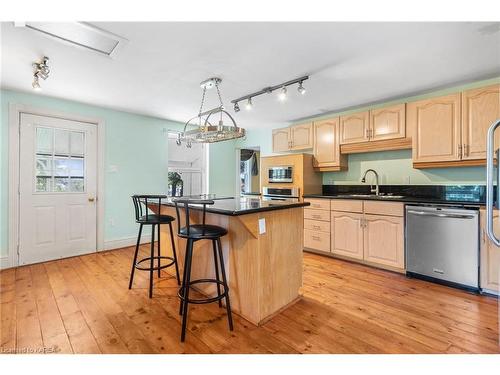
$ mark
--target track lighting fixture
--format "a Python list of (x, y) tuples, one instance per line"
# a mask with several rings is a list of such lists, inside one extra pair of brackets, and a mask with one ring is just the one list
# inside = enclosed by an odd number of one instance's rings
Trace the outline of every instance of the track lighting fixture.
[(279, 101), (283, 102), (286, 101), (288, 93), (287, 91), (287, 87), (295, 84), (299, 84), (297, 90), (301, 95), (305, 94), (306, 90), (303, 86), (303, 82), (309, 78), (309, 76), (304, 76), (282, 83), (278, 85), (267, 87), (261, 90), (241, 97), (230, 102), (234, 104), (234, 112), (240, 112), (239, 102), (242, 102), (246, 100), (245, 109), (249, 110), (253, 108), (253, 104), (252, 99), (257, 96), (265, 94), (269, 94), (277, 90), (279, 90), (277, 97)]
[(284, 101), (287, 99), (287, 90), (285, 86), (283, 86), (278, 95), (278, 100), (283, 102)]
[(247, 109), (245, 110), (251, 110), (253, 106), (252, 99), (250, 98), (248, 98), (245, 108)]
[(50, 73), (50, 69), (48, 65), (49, 58), (45, 56), (44, 56), (41, 62), (36, 62), (32, 64), (34, 69), (32, 87), (35, 91), (40, 91), (41, 89), (40, 83), (39, 80), (40, 78), (44, 80), (48, 78)]

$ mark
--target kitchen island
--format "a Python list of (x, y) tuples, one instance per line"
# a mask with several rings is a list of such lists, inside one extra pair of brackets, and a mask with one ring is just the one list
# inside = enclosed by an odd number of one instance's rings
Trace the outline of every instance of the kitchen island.
[[(264, 199), (259, 197), (214, 198), (215, 205), (207, 206), (206, 223), (220, 226), (228, 229), (228, 235), (221, 238), (230, 294), (232, 311), (256, 325), (260, 325), (277, 313), (296, 301), (299, 297), (299, 290), (302, 284), (303, 232), (303, 207), (310, 203), (289, 199), (277, 201)], [(215, 274), (211, 241), (204, 240), (195, 242), (191, 275), (191, 279), (214, 278)], [(180, 271), (182, 275), (186, 244), (185, 240), (176, 236), (178, 221), (174, 223), (174, 234)], [(161, 226), (161, 254), (171, 256), (170, 232), (167, 226)], [(190, 211), (190, 224), (202, 223), (202, 206), (192, 205)], [(161, 207), (161, 213), (176, 217), (174, 204), (167, 200)], [(196, 288), (205, 295), (216, 296), (216, 290), (214, 285), (205, 286), (201, 285)], [(184, 210), (181, 210), (181, 225), (185, 225)], [(170, 267), (165, 270), (173, 275), (175, 271)]]

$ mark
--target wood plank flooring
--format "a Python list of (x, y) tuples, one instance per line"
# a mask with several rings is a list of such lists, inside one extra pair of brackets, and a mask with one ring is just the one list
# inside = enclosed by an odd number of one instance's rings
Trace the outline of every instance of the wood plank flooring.
[[(1, 353), (278, 353), (500, 353), (498, 329), (498, 299), (480, 296), (361, 265), (304, 253), (304, 282), (301, 300), (260, 327), (256, 327), (235, 315), (235, 331), (229, 332), (225, 312), (215, 304), (191, 306), (186, 343), (180, 343), (180, 317), (178, 313), (177, 284), (171, 276), (164, 272), (160, 280), (155, 279), (154, 299), (147, 298), (148, 273), (137, 271), (132, 291), (127, 290), (133, 248), (115, 250), (5, 270), (0, 273), (1, 287)], [(146, 244), (141, 250), (145, 255), (149, 248)]]

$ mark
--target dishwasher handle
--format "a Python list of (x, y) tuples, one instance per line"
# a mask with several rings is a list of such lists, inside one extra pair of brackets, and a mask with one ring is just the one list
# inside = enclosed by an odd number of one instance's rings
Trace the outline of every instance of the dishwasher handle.
[(467, 219), (471, 219), (475, 218), (475, 215), (457, 214), (444, 213), (440, 213), (428, 212), (411, 210), (407, 210), (407, 213), (422, 216), (427, 216), (445, 218)]

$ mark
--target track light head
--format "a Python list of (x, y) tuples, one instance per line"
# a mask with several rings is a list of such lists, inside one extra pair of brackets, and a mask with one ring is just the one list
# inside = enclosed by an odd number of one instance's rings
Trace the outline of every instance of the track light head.
[(37, 76), (35, 76), (32, 84), (32, 87), (34, 91), (41, 91), (41, 87), (39, 83), (39, 80)]
[(252, 99), (250, 98), (249, 97), (245, 106), (246, 110), (251, 110), (253, 106)]
[(287, 90), (286, 86), (283, 86), (280, 91), (278, 95), (278, 99), (283, 102), (284, 101), (286, 100), (287, 96)]
[(240, 110), (240, 108), (238, 102), (234, 103), (234, 110), (235, 112), (239, 112)]
[(303, 83), (302, 80), (299, 84), (298, 88), (297, 89), (300, 94), (303, 95), (306, 93), (306, 89), (303, 87)]

